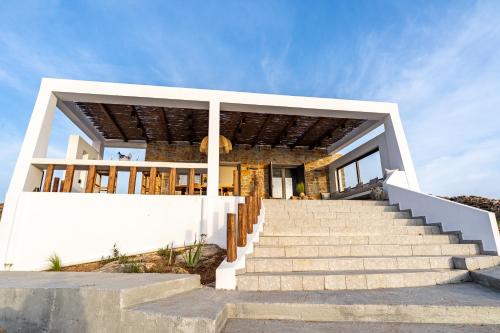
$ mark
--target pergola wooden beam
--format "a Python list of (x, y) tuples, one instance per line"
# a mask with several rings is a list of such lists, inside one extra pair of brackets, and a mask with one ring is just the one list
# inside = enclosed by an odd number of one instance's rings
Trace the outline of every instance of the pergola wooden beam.
[(294, 117), (290, 117), (289, 121), (287, 123), (284, 127), (279, 133), (276, 137), (274, 141), (271, 146), (273, 148), (280, 143), (284, 136), (286, 136), (287, 133), (291, 125), (296, 121), (297, 117), (298, 116), (292, 116)]
[(264, 130), (269, 123), (272, 118), (272, 114), (268, 114), (264, 122), (260, 128), (252, 143), (252, 147), (256, 147), (255, 146), (261, 138), (262, 134), (263, 134)]
[(309, 149), (313, 149), (319, 145), (320, 145), (322, 141), (331, 136), (331, 137), (335, 137), (335, 134), (337, 134), (343, 126), (345, 127), (347, 121), (346, 119), (342, 119), (338, 122), (338, 126), (333, 131), (331, 130), (333, 129), (329, 128), (320, 136), (314, 142), (309, 145)]
[(133, 106), (133, 113), (137, 123), (137, 125), (140, 129), (141, 128), (143, 135), (145, 138), (146, 142), (149, 142), (150, 140), (147, 134), (146, 129), (144, 126), (144, 125), (140, 116), (140, 110), (136, 107), (138, 106)]
[(108, 109), (106, 105), (99, 103), (97, 105), (104, 114), (108, 117), (115, 127), (119, 132), (122, 137), (122, 138), (126, 143), (128, 140), (128, 139), (124, 131), (118, 123), (118, 122), (114, 116)]
[(295, 143), (291, 145), (291, 148), (294, 148), (301, 145), (303, 140), (317, 124), (321, 122), (322, 118), (319, 118), (315, 121), (309, 126), (307, 128), (302, 134), (295, 142)]
[(241, 127), (242, 123), (241, 124), (242, 118), (241, 114), (242, 113), (238, 112), (238, 124), (234, 129), (232, 135), (230, 139), (231, 142), (235, 142), (236, 135), (239, 131)]
[(167, 109), (165, 108), (161, 108), (162, 118), (164, 123), (165, 129), (166, 134), (165, 132), (166, 139), (169, 144), (171, 144), (172, 140), (171, 138), (171, 134), (168, 127), (169, 125), (168, 120), (166, 115)]

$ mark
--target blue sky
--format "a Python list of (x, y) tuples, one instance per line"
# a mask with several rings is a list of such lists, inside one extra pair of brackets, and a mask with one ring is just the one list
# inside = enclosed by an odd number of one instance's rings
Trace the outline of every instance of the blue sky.
[[(4, 196), (35, 99), (41, 77), (50, 77), (151, 84), (298, 95), (390, 101), (398, 102), (422, 189), (433, 194), (476, 194), (500, 198), (500, 1), (313, 1), (52, 1), (2, 0), (0, 4), (0, 190), (0, 202)], [(58, 117), (50, 148), (52, 152), (63, 152), (71, 129), (68, 123)]]

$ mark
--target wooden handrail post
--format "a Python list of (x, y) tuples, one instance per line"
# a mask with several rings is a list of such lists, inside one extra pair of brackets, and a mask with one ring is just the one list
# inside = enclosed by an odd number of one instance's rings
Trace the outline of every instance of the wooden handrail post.
[(53, 175), (54, 171), (54, 166), (55, 165), (51, 164), (47, 166), (44, 183), (42, 191), (45, 192), (50, 192), (51, 188)]
[(96, 174), (96, 166), (94, 165), (92, 165), (88, 167), (87, 177), (86, 180), (85, 193), (93, 193), (94, 191), (95, 182)]
[(169, 193), (170, 195), (174, 195), (175, 194), (176, 180), (176, 170), (175, 168), (171, 168), (170, 170), (169, 179)]
[(149, 185), (149, 194), (154, 196), (156, 188), (157, 168), (156, 167), (152, 167), (150, 170)]
[(247, 216), (246, 220), (247, 224), (247, 232), (248, 234), (252, 234), (253, 232), (253, 215), (252, 202), (252, 198), (251, 196), (247, 196), (245, 197), (246, 207), (246, 212)]
[(130, 169), (129, 177), (128, 190), (128, 194), (135, 194), (136, 181), (137, 175), (137, 167), (133, 166)]
[(195, 170), (196, 169), (192, 168), (189, 170), (188, 189), (188, 193), (189, 195), (193, 195), (194, 193)]
[(239, 247), (243, 247), (247, 245), (247, 223), (246, 218), (247, 220), (246, 205), (243, 203), (239, 203), (238, 206), (238, 240), (237, 244)]
[(107, 189), (107, 193), (115, 193), (116, 189), (117, 177), (117, 167), (115, 166), (110, 166), (109, 172)]
[(235, 170), (233, 170), (233, 195), (235, 196), (239, 196), (239, 186), (240, 188), (239, 181), (239, 173), (237, 169)]
[(227, 260), (228, 262), (232, 262), (236, 260), (237, 256), (236, 233), (236, 217), (234, 213), (228, 213), (227, 216)]
[(75, 167), (74, 165), (67, 165), (65, 175), (64, 183), (62, 192), (71, 192), (73, 182)]
[(52, 191), (53, 192), (58, 192), (59, 189), (60, 179), (59, 177), (55, 177), (53, 182)]

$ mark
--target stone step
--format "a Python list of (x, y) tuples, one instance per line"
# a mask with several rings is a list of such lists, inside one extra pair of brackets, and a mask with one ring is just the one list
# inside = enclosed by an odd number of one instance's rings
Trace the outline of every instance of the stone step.
[(276, 257), (269, 258), (261, 257), (251, 257), (246, 259), (246, 272), (250, 273), (269, 272), (302, 272), (325, 271), (337, 271), (350, 270), (361, 271), (377, 269), (381, 270), (428, 269), (450, 269), (454, 268), (453, 255), (443, 255), (439, 256), (404, 256), (382, 257), (378, 256), (368, 257)]
[[(340, 226), (316, 225), (313, 227), (330, 227), (330, 232), (334, 235), (341, 235), (346, 236), (363, 235), (367, 236), (372, 235), (378, 235), (382, 234), (387, 235), (424, 235), (441, 234), (441, 229), (437, 226), (392, 226), (394, 225), (389, 226), (385, 223), (380, 225), (372, 225), (368, 228), (361, 228), (358, 226)], [(283, 228), (287, 227), (295, 227), (299, 226), (304, 227), (304, 225), (288, 224), (284, 225), (274, 224), (264, 224), (264, 231), (279, 227)]]
[(237, 276), (237, 285), (238, 290), (254, 291), (310, 291), (333, 290), (356, 290), (426, 286), (441, 284), (457, 283), (471, 280), (468, 271), (462, 270), (436, 269), (429, 269), (427, 270), (410, 270), (406, 271), (396, 270), (368, 270), (363, 272), (355, 271), (338, 271), (333, 273), (329, 271), (311, 272), (275, 273), (248, 273)]
[(468, 333), (472, 332), (477, 333), (498, 333), (500, 329), (499, 325), (474, 325), (452, 324), (432, 324), (410, 323), (392, 322), (384, 323), (362, 322), (356, 321), (316, 322), (297, 320), (279, 320), (245, 319), (229, 319), (222, 333), (292, 333), (306, 332), (315, 333), (340, 332), (345, 333), (384, 333), (388, 332), (425, 333)]
[(410, 212), (341, 212), (316, 212), (318, 211), (305, 212), (301, 211), (293, 212), (287, 210), (282, 212), (278, 211), (270, 210), (266, 210), (266, 217), (271, 219), (274, 218), (283, 218), (306, 219), (319, 219), (323, 218), (338, 219), (362, 219), (366, 220), (375, 219), (382, 219), (405, 218), (412, 218)]
[(283, 246), (270, 246), (258, 245), (254, 248), (253, 257), (258, 258), (287, 257), (294, 257), (298, 258), (309, 257), (355, 257), (378, 256), (412, 256), (433, 255), (437, 256), (444, 255), (454, 255), (459, 256), (476, 254), (474, 250), (470, 248), (468, 244), (461, 244), (466, 247), (460, 246), (458, 252), (456, 247), (448, 248), (441, 245), (384, 245), (373, 244), (371, 245), (310, 245), (303, 246), (299, 245)]
[[(458, 238), (455, 234), (410, 235), (392, 235), (352, 236), (339, 236), (324, 230), (318, 230), (306, 232), (297, 232), (291, 229), (290, 231), (276, 232), (271, 233), (267, 232), (261, 233), (259, 240), (259, 245), (351, 245), (366, 245), (370, 244), (391, 245), (404, 245), (433, 244), (451, 244), (448, 249), (455, 250), (463, 247), (458, 245)], [(476, 245), (466, 244), (461, 244), (471, 247), (476, 247)]]
[(365, 228), (380, 226), (422, 226), (426, 224), (422, 218), (401, 219), (337, 219), (333, 218), (329, 219), (326, 218), (318, 219), (283, 218), (270, 218), (266, 216), (265, 224), (270, 226), (279, 225), (288, 225), (311, 226), (362, 226)]
[(263, 202), (266, 207), (279, 207), (283, 206), (290, 207), (313, 206), (386, 206), (390, 205), (388, 201), (361, 200), (291, 200), (269, 199), (264, 199)]
[[(372, 329), (376, 323), (429, 323), (469, 325), (483, 325), (477, 329), (465, 329), (457, 332), (463, 333), (475, 332), (480, 333), (498, 332), (498, 326), (491, 330), (484, 331), (485, 325), (500, 325), (500, 299), (488, 289), (473, 283), (460, 283), (441, 285), (387, 289), (323, 291), (293, 291), (289, 292), (277, 291), (260, 292), (248, 291), (243, 292), (216, 290), (212, 288), (202, 288), (172, 297), (127, 308), (122, 315), (122, 324), (120, 332), (198, 332), (211, 333), (220, 332), (228, 319), (294, 320), (298, 329), (303, 322), (343, 322), (358, 325), (366, 325)], [(370, 330), (370, 332), (420, 332), (396, 328), (392, 330)], [(418, 272), (413, 276), (407, 276), (405, 280), (418, 282)], [(286, 330), (282, 332), (311, 332), (308, 330)], [(350, 332), (341, 330), (326, 330), (320, 332)], [(259, 330), (255, 332), (280, 332), (275, 330)], [(252, 327), (247, 327), (242, 332), (251, 332)], [(456, 332), (444, 329), (435, 332)]]
[(290, 212), (297, 213), (306, 212), (310, 213), (315, 212), (327, 213), (331, 212), (336, 213), (371, 213), (392, 212), (398, 212), (401, 210), (396, 206), (392, 205), (390, 206), (320, 206), (298, 207), (288, 207), (284, 206), (280, 207), (266, 207), (266, 212), (279, 213), (283, 213)]

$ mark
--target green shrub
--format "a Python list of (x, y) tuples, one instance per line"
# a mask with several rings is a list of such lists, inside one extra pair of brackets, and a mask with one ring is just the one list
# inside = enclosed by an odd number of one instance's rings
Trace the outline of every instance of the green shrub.
[(141, 268), (139, 264), (134, 262), (130, 263), (128, 263), (124, 265), (123, 270), (124, 273), (139, 273), (141, 272)]
[(165, 248), (161, 248), (157, 250), (157, 254), (166, 260), (167, 264), (167, 265), (171, 266), (173, 263), (173, 257), (174, 253), (173, 246), (173, 242), (169, 245), (171, 246), (167, 245)]
[(54, 252), (48, 259), (48, 261), (50, 264), (49, 270), (52, 271), (61, 271), (62, 267), (62, 265), (60, 257), (56, 254)]
[(298, 194), (303, 193), (305, 193), (305, 186), (303, 182), (300, 182), (296, 184), (296, 190)]
[(204, 247), (206, 239), (206, 235), (202, 234), (199, 243), (196, 239), (195, 235), (195, 240), (193, 245), (188, 247), (182, 254), (185, 261), (187, 267), (194, 268), (195, 268), (199, 265), (201, 257), (203, 247)]

